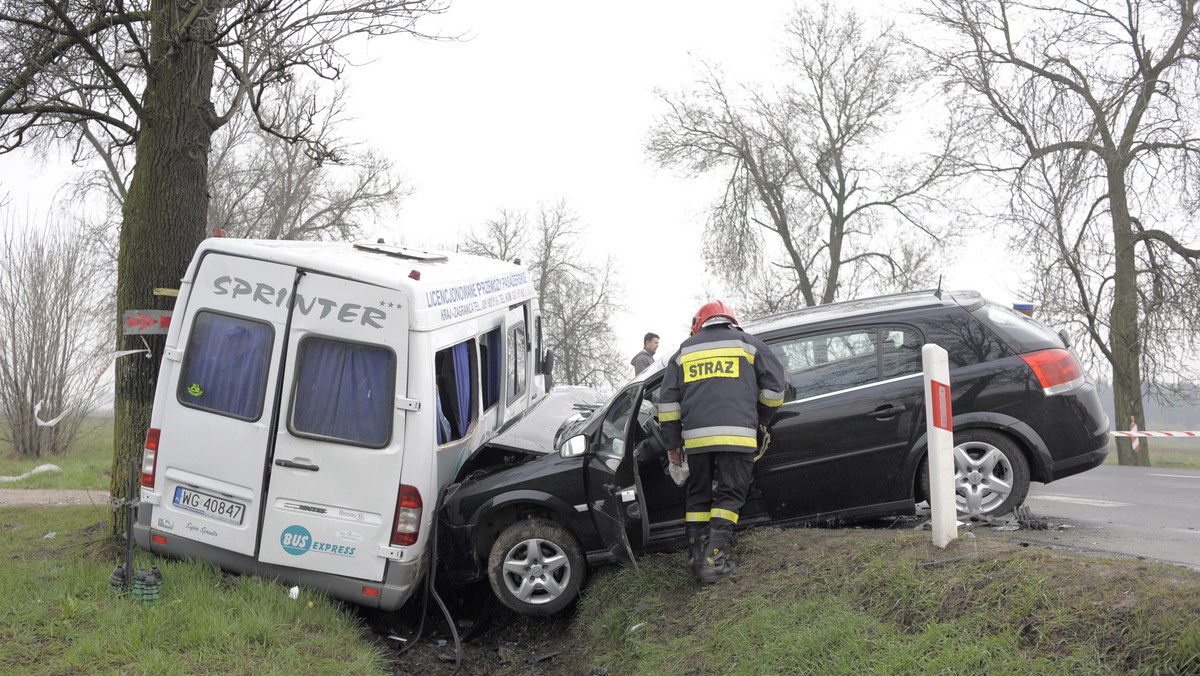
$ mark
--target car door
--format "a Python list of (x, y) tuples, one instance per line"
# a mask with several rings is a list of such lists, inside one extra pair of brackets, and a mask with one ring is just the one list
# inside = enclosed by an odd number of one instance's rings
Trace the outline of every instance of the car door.
[(921, 335), (909, 326), (864, 326), (791, 336), (775, 336), (766, 340), (786, 368), (785, 401), (772, 420), (770, 449), (756, 466), (757, 484), (772, 519), (781, 520), (867, 509), (871, 506), (905, 499), (890, 493), (921, 421), (923, 400), (920, 355)]
[(593, 522), (609, 552), (620, 562), (637, 570), (634, 552), (642, 547), (643, 535), (642, 517), (645, 513), (632, 445), (640, 401), (640, 384), (624, 390), (614, 396), (590, 431), (589, 447), (584, 465), (584, 489)]
[(265, 562), (371, 580), (382, 580), (387, 559), (379, 553), (389, 546), (404, 461), (404, 410), (397, 405), (407, 392), (408, 303), (404, 292), (309, 272), (299, 280), (288, 334), (285, 373), (280, 390), (280, 413), (263, 514), (259, 559)]

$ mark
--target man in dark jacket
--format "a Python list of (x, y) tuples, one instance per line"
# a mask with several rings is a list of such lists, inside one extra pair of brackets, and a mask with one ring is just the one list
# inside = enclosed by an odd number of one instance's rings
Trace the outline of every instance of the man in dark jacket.
[(653, 363), (654, 357), (660, 341), (659, 336), (654, 333), (650, 332), (645, 334), (644, 339), (644, 348), (631, 359), (635, 376), (639, 374)]
[(693, 574), (700, 582), (713, 583), (729, 575), (737, 565), (724, 552), (745, 501), (751, 481), (760, 430), (764, 431), (784, 396), (784, 371), (781, 363), (764, 342), (742, 331), (732, 313), (720, 300), (705, 304), (693, 318), (692, 334), (668, 361), (657, 410), (671, 463), (682, 464), (681, 447), (686, 451), (689, 471), (686, 487), (685, 519)]

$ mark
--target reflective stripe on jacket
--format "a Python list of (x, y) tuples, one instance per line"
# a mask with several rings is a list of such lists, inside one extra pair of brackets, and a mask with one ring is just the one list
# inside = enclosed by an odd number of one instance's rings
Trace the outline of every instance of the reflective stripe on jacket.
[(686, 340), (668, 362), (658, 404), (658, 415), (668, 448), (685, 447), (690, 454), (721, 451), (754, 453), (757, 449), (758, 427), (769, 423), (776, 408), (783, 402), (784, 370), (778, 359), (762, 341), (729, 324), (721, 324), (704, 328)]

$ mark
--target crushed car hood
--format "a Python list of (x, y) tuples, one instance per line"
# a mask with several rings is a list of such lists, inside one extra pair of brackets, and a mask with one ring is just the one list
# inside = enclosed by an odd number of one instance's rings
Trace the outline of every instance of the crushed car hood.
[(489, 441), (487, 445), (507, 450), (545, 454), (554, 451), (555, 437), (564, 424), (576, 414), (589, 413), (605, 402), (594, 389), (585, 387), (558, 387), (521, 416), (508, 424)]

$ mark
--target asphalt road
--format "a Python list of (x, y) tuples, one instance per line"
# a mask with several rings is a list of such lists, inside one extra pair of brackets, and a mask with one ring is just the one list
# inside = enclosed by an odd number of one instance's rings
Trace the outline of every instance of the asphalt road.
[(1021, 530), (1019, 537), (1024, 540), (1081, 551), (1166, 562), (1200, 570), (1200, 471), (1104, 465), (1084, 473), (1048, 484), (1033, 483), (1025, 504), (1033, 515), (1056, 527), (1049, 530)]

